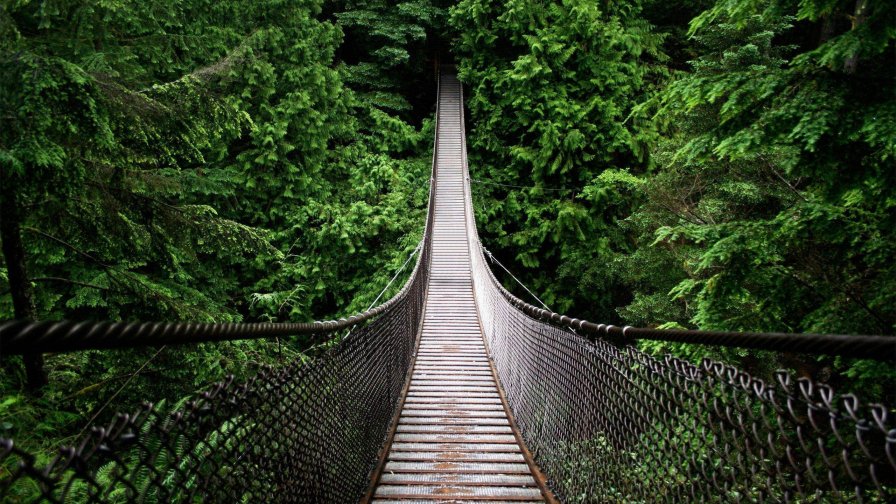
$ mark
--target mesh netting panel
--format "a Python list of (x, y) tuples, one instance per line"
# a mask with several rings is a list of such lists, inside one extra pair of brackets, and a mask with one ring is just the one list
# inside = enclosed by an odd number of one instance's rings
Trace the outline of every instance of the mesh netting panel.
[(7, 353), (36, 353), (240, 339), (280, 337), (299, 334), (329, 343), (316, 347), (313, 359), (262, 372), (246, 383), (220, 382), (190, 402), (174, 407), (147, 405), (135, 414), (119, 414), (105, 428), (95, 428), (74, 447), (62, 448), (52, 461), (45, 463), (15, 445), (13, 440), (0, 438), (0, 499), (4, 502), (266, 502), (339, 503), (359, 501), (368, 489), (404, 389), (408, 381), (426, 294), (432, 251), (433, 199), (431, 185), (424, 235), (414, 270), (398, 294), (379, 306), (345, 320), (310, 323), (193, 324), (183, 323), (44, 322), (10, 321), (0, 323), (0, 344)]
[(156, 410), (149, 406), (135, 414), (117, 416), (107, 427), (95, 430), (76, 447), (63, 449), (51, 464), (36, 468), (31, 456), (17, 449), (11, 440), (4, 440), (0, 457), (8, 473), (0, 476), (0, 493), (6, 501), (31, 500), (37, 491), (39, 499), (57, 502), (302, 502), (313, 503), (357, 501), (366, 490), (408, 373), (423, 301), (426, 274), (420, 274), (397, 304), (310, 361), (263, 372), (247, 383), (228, 381), (217, 384), (194, 401), (172, 411)]
[(37, 491), (42, 499), (57, 502), (300, 502), (315, 503), (356, 501), (365, 493), (409, 370), (423, 300), (425, 275), (420, 274), (401, 301), (312, 360), (261, 373), (248, 383), (220, 382), (197, 399), (173, 411), (158, 411), (149, 406), (136, 414), (120, 415), (105, 428), (95, 430), (75, 448), (67, 448), (48, 466), (36, 467), (31, 456), (17, 449), (11, 441), (4, 440), (0, 457), (7, 472), (0, 480), (0, 492), (8, 502), (32, 498)]
[(861, 404), (854, 395), (835, 395), (831, 388), (779, 372), (771, 384), (732, 367), (708, 360), (697, 366), (670, 356), (658, 360), (630, 346), (617, 346), (603, 340), (590, 341), (566, 328), (527, 316), (517, 306), (523, 304), (500, 287), (480, 254), (474, 253), (474, 274), (483, 327), (500, 381), (522, 436), (559, 498), (566, 502), (893, 502), (896, 497), (896, 428), (887, 407)]

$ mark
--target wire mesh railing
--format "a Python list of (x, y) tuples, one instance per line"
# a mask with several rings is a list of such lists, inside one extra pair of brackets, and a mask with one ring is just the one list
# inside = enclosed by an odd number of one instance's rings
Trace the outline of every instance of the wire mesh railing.
[[(108, 425), (94, 429), (76, 446), (63, 449), (49, 464), (38, 466), (32, 454), (19, 450), (11, 440), (0, 440), (0, 457), (6, 473), (0, 477), (0, 492), (5, 502), (30, 501), (69, 502), (344, 502), (347, 496), (363, 496), (407, 376), (423, 300), (425, 274), (414, 279), (402, 300), (312, 360), (262, 372), (246, 383), (227, 381), (216, 384), (197, 398), (175, 408), (155, 407), (149, 404), (134, 414), (118, 414)], [(333, 333), (321, 332), (323, 338)]]
[(428, 240), (413, 275), (398, 295), (373, 310), (348, 320), (307, 324), (216, 325), (100, 324), (95, 326), (61, 323), (31, 325), (5, 324), (10, 347), (20, 350), (34, 348), (18, 342), (18, 336), (37, 333), (41, 348), (72, 349), (67, 342), (77, 342), (77, 349), (95, 341), (97, 347), (121, 346), (127, 334), (156, 335), (160, 341), (215, 340), (227, 337), (263, 337), (272, 333), (309, 335), (324, 342), (353, 329), (347, 337), (319, 348), (310, 360), (264, 371), (245, 384), (229, 380), (214, 385), (198, 397), (175, 407), (147, 404), (138, 412), (117, 415), (108, 425), (95, 428), (75, 446), (63, 448), (49, 463), (41, 464), (35, 455), (19, 449), (11, 439), (0, 439), (0, 495), (4, 502), (273, 502), (338, 503), (360, 498), (365, 492), (409, 373), (428, 281)]
[(509, 406), (525, 442), (549, 480), (550, 487), (565, 502), (892, 502), (896, 496), (896, 430), (890, 409), (880, 404), (863, 405), (854, 394), (836, 395), (832, 389), (779, 371), (771, 384), (733, 367), (705, 359), (700, 366), (669, 356), (657, 359), (629, 345), (615, 345), (603, 339), (592, 340), (546, 321), (523, 314), (499, 289), (487, 287), (491, 279), (479, 274), (476, 295), (489, 308), (481, 309), (483, 329)]
[(563, 316), (521, 301), (505, 289), (490, 270), (477, 235), (468, 183), (466, 189), (474, 290), (489, 351), (517, 427), (556, 496), (565, 503), (732, 502), (896, 502), (896, 426), (892, 406), (864, 404), (853, 394), (836, 395), (832, 388), (779, 371), (769, 383), (731, 366), (707, 359), (698, 365), (670, 356), (656, 358), (638, 350), (633, 344), (638, 338), (728, 346), (852, 356), (896, 361), (896, 338), (881, 336), (808, 335), (693, 331), (669, 331), (600, 325)]
[(10, 321), (0, 324), (0, 350), (3, 354), (52, 352), (296, 336), (302, 335), (318, 343), (308, 360), (264, 371), (243, 384), (230, 379), (214, 385), (193, 399), (173, 406), (146, 404), (137, 412), (117, 414), (106, 426), (94, 428), (74, 446), (61, 448), (49, 462), (17, 446), (13, 440), (0, 438), (0, 499), (4, 502), (258, 502), (341, 503), (360, 500), (368, 489), (404, 389), (409, 378), (429, 279), (433, 201), (431, 184), (425, 230), (414, 269), (402, 289), (388, 301), (361, 314), (337, 321), (306, 323), (221, 324)]

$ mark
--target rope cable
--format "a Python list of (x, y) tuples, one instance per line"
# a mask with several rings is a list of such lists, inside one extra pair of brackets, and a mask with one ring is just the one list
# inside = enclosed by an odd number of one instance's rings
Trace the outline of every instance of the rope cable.
[(502, 269), (510, 275), (513, 280), (517, 282), (517, 283), (546, 309), (550, 311), (553, 311), (537, 296), (524, 284), (499, 261), (480, 241), (480, 246), (487, 256), (488, 256), (492, 263), (499, 265)]
[(90, 428), (98, 417), (112, 402), (131, 382), (138, 375), (158, 356), (167, 348), (167, 345), (162, 345), (154, 354), (144, 361), (142, 365), (127, 378), (127, 379), (107, 400), (91, 417), (86, 424), (77, 435), (76, 438), (80, 439), (83, 434)]
[(396, 272), (387, 284), (378, 295), (365, 311), (368, 311), (376, 305), (376, 304), (398, 277), (406, 267), (410, 261), (419, 251), (423, 245), (423, 240), (421, 240), (402, 265)]

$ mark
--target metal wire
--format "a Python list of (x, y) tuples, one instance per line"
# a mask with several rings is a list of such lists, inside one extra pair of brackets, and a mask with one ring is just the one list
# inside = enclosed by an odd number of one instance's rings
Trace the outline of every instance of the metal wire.
[(879, 404), (864, 404), (853, 394), (838, 395), (829, 387), (779, 371), (771, 384), (734, 367), (705, 359), (699, 366), (669, 355), (657, 359), (633, 347), (636, 337), (789, 351), (843, 354), (889, 360), (896, 356), (896, 340), (887, 337), (667, 331), (600, 325), (564, 316), (529, 304), (511, 295), (494, 276), (480, 247), (473, 216), (469, 184), (465, 189), (474, 291), (489, 351), (517, 427), (555, 494), (563, 502), (579, 503), (896, 502), (896, 426), (891, 409)]
[(397, 295), (379, 307), (344, 321), (307, 324), (231, 324), (227, 325), (147, 324), (8, 323), (3, 326), (10, 336), (4, 339), (4, 350), (27, 348), (29, 336), (40, 349), (64, 349), (131, 346), (135, 341), (161, 343), (277, 335), (312, 334), (324, 341), (349, 326), (354, 331), (336, 344), (321, 347), (313, 360), (263, 372), (242, 385), (229, 380), (219, 383), (181, 408), (149, 405), (137, 412), (117, 415), (105, 428), (95, 428), (74, 447), (63, 448), (49, 463), (42, 463), (7, 439), (0, 439), (0, 493), (5, 502), (191, 502), (200, 499), (207, 502), (341, 502), (364, 495), (408, 375), (422, 313), (431, 256), (428, 217), (424, 244), (411, 278)]
[(380, 299), (387, 291), (407, 266), (411, 260), (423, 246), (423, 241), (421, 240), (405, 261), (392, 277), (389, 281), (367, 308), (368, 311), (372, 309)]
[(481, 248), (491, 262), (499, 266), (521, 287), (533, 298), (547, 310), (551, 309), (533, 292), (521, 281), (505, 266), (486, 248), (480, 243)]
[[(180, 407), (148, 404), (135, 413), (119, 413), (105, 428), (94, 427), (76, 446), (62, 448), (49, 463), (17, 447), (13, 440), (0, 438), (0, 499), (4, 502), (226, 502), (342, 503), (359, 500), (367, 489), (409, 376), (429, 279), (433, 210), (432, 186), (424, 236), (413, 272), (399, 293), (384, 303), (361, 314), (343, 320), (298, 324), (215, 324), (34, 322), (14, 321), (0, 324), (0, 349), (5, 353), (68, 351), (89, 348), (113, 348), (297, 335), (302, 334), (333, 343), (319, 346), (313, 359), (263, 371), (245, 384), (226, 379)], [(351, 330), (347, 337), (337, 338), (346, 328)]]
[(149, 404), (133, 414), (120, 414), (104, 428), (96, 428), (76, 446), (63, 449), (49, 464), (39, 464), (33, 456), (18, 449), (11, 440), (0, 440), (0, 461), (10, 472), (0, 479), (0, 493), (7, 502), (27, 501), (58, 502), (267, 502), (335, 503), (358, 499), (366, 489), (406, 379), (413, 351), (426, 282), (425, 274), (416, 277), (404, 300), (308, 363), (297, 362), (284, 368), (264, 371), (247, 383), (221, 382), (181, 408), (170, 409)]

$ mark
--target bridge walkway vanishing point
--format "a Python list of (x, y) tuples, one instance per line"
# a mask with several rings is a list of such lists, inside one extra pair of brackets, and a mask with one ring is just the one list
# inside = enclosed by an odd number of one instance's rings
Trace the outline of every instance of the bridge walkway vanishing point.
[(486, 350), (473, 292), (464, 189), (464, 140), (460, 83), (453, 74), (443, 73), (439, 88), (438, 148), (436, 156), (435, 197), (430, 278), (421, 336), (410, 383), (374, 498), (377, 503), (396, 502), (398, 498), (425, 501), (475, 500), (543, 502), (544, 498), (509, 419)]

